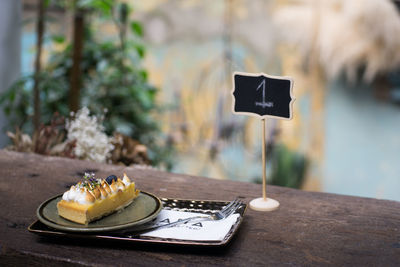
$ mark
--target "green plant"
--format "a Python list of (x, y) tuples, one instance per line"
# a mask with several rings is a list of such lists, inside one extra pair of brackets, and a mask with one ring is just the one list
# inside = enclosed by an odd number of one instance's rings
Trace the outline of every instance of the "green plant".
[[(127, 4), (109, 0), (80, 0), (72, 4), (68, 1), (53, 1), (66, 8), (79, 9), (85, 16), (85, 22), (82, 53), (79, 66), (81, 75), (80, 80), (81, 88), (79, 96), (81, 106), (86, 106), (96, 115), (104, 115), (104, 124), (107, 134), (111, 135), (115, 131), (131, 137), (146, 145), (149, 149), (149, 157), (153, 164), (164, 163), (167, 168), (171, 168), (172, 164), (170, 154), (172, 150), (163, 137), (156, 120), (153, 116), (153, 111), (160, 110), (156, 103), (156, 98), (157, 89), (148, 83), (147, 71), (141, 67), (141, 62), (145, 54), (145, 47), (141, 41), (143, 30), (141, 24), (136, 21), (130, 21), (129, 16), (131, 9)], [(39, 83), (41, 119), (42, 123), (49, 123), (53, 113), (57, 112), (62, 115), (67, 117), (69, 113), (68, 100), (70, 96), (70, 80), (73, 62), (72, 58), (73, 44), (66, 42), (65, 36), (52, 36), (52, 42), (66, 47), (59, 52), (52, 51), (49, 58), (39, 75)], [(0, 103), (3, 107), (6, 114), (10, 119), (9, 129), (18, 126), (25, 132), (33, 132), (31, 119), (33, 115), (33, 84), (34, 74), (20, 79), (0, 97)], [(118, 38), (111, 39), (99, 38), (100, 31), (93, 26), (94, 18), (99, 18), (103, 21), (110, 21), (116, 26)]]
[(308, 163), (306, 157), (298, 152), (292, 151), (282, 144), (278, 144), (274, 146), (272, 153), (272, 173), (270, 183), (274, 185), (284, 186), (289, 187), (296, 188), (300, 188), (304, 180)]
[[(32, 120), (34, 112), (33, 103), (33, 89), (35, 74), (31, 74), (17, 80), (13, 85), (0, 96), (0, 103), (6, 116), (8, 117), (8, 121), (7, 130), (13, 130), (17, 127), (21, 129), (23, 132), (33, 134), (33, 124)], [(56, 111), (63, 116), (67, 116), (69, 112), (66, 102), (68, 90), (68, 84), (63, 77), (56, 73), (44, 70), (37, 74), (40, 81), (39, 88), (41, 99), (41, 120), (45, 125), (50, 123), (53, 115)]]
[[(288, 149), (285, 145), (281, 144), (274, 144), (270, 149), (271, 151), (269, 156), (271, 167), (271, 173), (268, 182), (269, 184), (288, 187), (295, 188), (300, 188), (304, 180), (308, 164), (308, 162), (305, 156), (297, 152)], [(257, 183), (261, 183), (261, 179), (256, 177), (255, 182)]]

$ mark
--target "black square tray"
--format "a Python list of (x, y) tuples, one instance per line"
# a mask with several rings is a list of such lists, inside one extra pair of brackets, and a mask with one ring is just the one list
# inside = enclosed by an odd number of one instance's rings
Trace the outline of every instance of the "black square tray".
[[(223, 246), (229, 243), (229, 242), (237, 231), (243, 220), (247, 205), (243, 203), (240, 207), (237, 212), (240, 215), (237, 220), (228, 233), (221, 241), (202, 241), (159, 238), (140, 236), (141, 237), (129, 235), (129, 232), (114, 232), (98, 234), (73, 233), (60, 231), (49, 227), (37, 220), (31, 224), (27, 229), (31, 232), (43, 236), (54, 237), (76, 238), (102, 240), (111, 240), (125, 242), (161, 244), (166, 244), (190, 246)], [(163, 203), (164, 209), (174, 210), (188, 212), (195, 212), (209, 214), (215, 213), (230, 202), (221, 201), (199, 200), (176, 199), (166, 198), (160, 198)]]

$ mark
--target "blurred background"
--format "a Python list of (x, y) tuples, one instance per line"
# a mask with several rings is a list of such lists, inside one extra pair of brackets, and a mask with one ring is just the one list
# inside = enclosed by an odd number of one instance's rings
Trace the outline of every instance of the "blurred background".
[(294, 79), (295, 102), (292, 121), (267, 119), (267, 180), (271, 184), (309, 190), (396, 200), (400, 199), (400, 0), (328, 0), (269, 1), (257, 0), (129, 0), (1, 0), (0, 5), (0, 64), (1, 146), (12, 150), (70, 157), (127, 165), (136, 164), (180, 173), (224, 179), (260, 183), (262, 175), (261, 162), (261, 124), (259, 119), (232, 114), (232, 71), (238, 71), (290, 76)]

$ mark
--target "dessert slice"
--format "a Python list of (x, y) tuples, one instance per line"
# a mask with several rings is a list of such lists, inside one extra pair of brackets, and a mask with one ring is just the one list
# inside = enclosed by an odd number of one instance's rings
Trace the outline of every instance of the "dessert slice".
[(139, 190), (135, 190), (135, 183), (130, 181), (127, 175), (124, 173), (123, 179), (117, 178), (114, 174), (106, 178), (108, 179), (95, 179), (93, 174), (85, 174), (85, 180), (76, 184), (63, 194), (62, 200), (57, 203), (58, 214), (62, 217), (71, 221), (82, 224), (86, 224), (128, 206), (139, 194)]

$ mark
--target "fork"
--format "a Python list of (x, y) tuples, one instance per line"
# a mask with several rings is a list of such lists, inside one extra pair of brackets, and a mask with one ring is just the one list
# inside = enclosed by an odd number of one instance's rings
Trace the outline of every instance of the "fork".
[(222, 209), (214, 214), (208, 215), (203, 215), (191, 217), (167, 224), (159, 225), (139, 230), (134, 232), (134, 236), (141, 234), (160, 229), (172, 227), (178, 225), (185, 224), (192, 221), (198, 221), (196, 220), (205, 221), (215, 221), (224, 219), (228, 217), (232, 214), (234, 213), (241, 207), (242, 203), (239, 199), (235, 199), (229, 203)]

